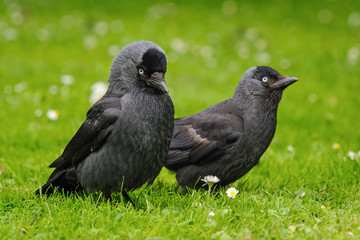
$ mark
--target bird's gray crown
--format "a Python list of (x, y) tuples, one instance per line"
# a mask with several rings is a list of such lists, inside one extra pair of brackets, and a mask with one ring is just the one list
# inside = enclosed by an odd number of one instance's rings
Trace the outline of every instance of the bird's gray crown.
[(238, 84), (234, 94), (234, 98), (238, 100), (242, 100), (245, 98), (249, 97), (251, 95), (263, 96), (267, 96), (269, 93), (269, 89), (263, 86), (260, 80), (259, 80), (263, 75), (267, 75), (268, 73), (272, 73), (277, 71), (269, 67), (261, 66), (254, 66), (256, 67), (252, 67), (245, 72), (242, 78)]
[(260, 101), (272, 102), (274, 107), (277, 107), (277, 105), (281, 99), (283, 90), (290, 85), (299, 80), (294, 77), (286, 76), (282, 75), (274, 69), (270, 67), (266, 66), (258, 66), (251, 68), (244, 73), (243, 77), (239, 83), (234, 94), (233, 99), (238, 102), (243, 102), (247, 99), (252, 101), (256, 99)]
[(252, 67), (246, 71), (243, 76), (242, 79), (249, 79), (254, 78), (255, 74), (256, 76), (257, 71), (257, 67)]
[(266, 66), (258, 66), (248, 69), (244, 74), (243, 79), (248, 79), (252, 78), (261, 79), (261, 77), (265, 76), (269, 76), (275, 78), (281, 74), (274, 69), (270, 67)]
[(137, 65), (141, 63), (143, 54), (146, 52), (150, 49), (156, 49), (162, 53), (163, 53), (166, 59), (165, 51), (160, 47), (156, 44), (150, 41), (138, 41), (127, 45), (128, 46), (123, 47), (123, 48), (115, 59), (114, 62), (115, 63), (117, 59), (121, 58), (119, 59), (125, 58), (131, 60)]
[(122, 48), (122, 49), (118, 55), (114, 60), (111, 67), (109, 82), (110, 84), (120, 77), (124, 80), (128, 79), (132, 79), (137, 73), (136, 67), (142, 63), (144, 54), (150, 49), (154, 49), (158, 51), (162, 56), (165, 60), (165, 65), (167, 61), (165, 51), (160, 47), (156, 44), (150, 41), (136, 41)]

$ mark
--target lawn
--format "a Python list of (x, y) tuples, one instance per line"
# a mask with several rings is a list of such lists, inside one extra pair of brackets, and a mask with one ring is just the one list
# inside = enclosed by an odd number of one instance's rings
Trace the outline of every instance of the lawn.
[[(360, 139), (359, 116), (360, 96), (360, 1), (275, 1), (155, 1), (98, 1), (0, 0), (0, 7), (0, 188), (0, 239), (269, 239), (360, 239)], [(167, 83), (176, 111), (176, 117), (190, 115), (232, 96), (237, 83), (248, 68), (258, 65), (269, 65), (286, 75), (297, 76), (300, 81), (286, 89), (278, 111), (278, 124), (274, 139), (257, 166), (244, 177), (231, 185), (240, 191), (234, 200), (226, 196), (226, 187), (209, 195), (203, 191), (181, 194), (173, 173), (164, 168), (153, 185), (129, 193), (139, 208), (135, 210), (119, 201), (115, 206), (106, 202), (97, 194), (80, 198), (58, 194), (46, 198), (34, 196), (33, 191), (46, 181), (52, 170), (46, 167), (56, 159), (85, 118), (85, 114), (91, 105), (89, 100), (94, 82), (107, 82), (111, 61), (121, 48), (130, 42), (143, 39), (150, 40), (158, 44), (166, 51), (168, 59)]]

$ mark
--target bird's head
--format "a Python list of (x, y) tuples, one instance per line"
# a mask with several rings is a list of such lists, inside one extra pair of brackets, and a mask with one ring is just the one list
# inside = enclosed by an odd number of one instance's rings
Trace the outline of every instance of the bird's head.
[(137, 41), (139, 42), (134, 42), (124, 47), (119, 54), (114, 60), (111, 69), (109, 80), (110, 87), (113, 85), (125, 85), (125, 87), (134, 86), (140, 87), (141, 89), (148, 88), (154, 89), (158, 92), (163, 93), (168, 93), (168, 89), (164, 79), (167, 67), (167, 59), (164, 50), (154, 43), (149, 41)]
[(259, 96), (266, 99), (273, 96), (278, 96), (281, 98), (282, 91), (287, 87), (292, 84), (298, 80), (297, 78), (288, 76), (282, 75), (278, 72), (272, 68), (267, 66), (257, 66), (251, 68), (245, 72), (242, 79), (239, 83), (236, 92), (242, 92), (244, 91), (252, 96)]

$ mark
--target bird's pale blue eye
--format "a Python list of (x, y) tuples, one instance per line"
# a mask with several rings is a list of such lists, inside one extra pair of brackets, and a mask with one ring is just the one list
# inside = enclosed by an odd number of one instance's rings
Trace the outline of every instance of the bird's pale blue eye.
[(144, 74), (144, 70), (140, 68), (138, 71), (140, 75)]
[(268, 77), (263, 77), (262, 80), (262, 82), (267, 82), (268, 81)]

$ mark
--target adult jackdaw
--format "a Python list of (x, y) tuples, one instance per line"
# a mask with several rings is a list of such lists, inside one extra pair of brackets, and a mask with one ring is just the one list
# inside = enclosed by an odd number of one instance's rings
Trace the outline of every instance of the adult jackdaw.
[(233, 182), (240, 178), (256, 165), (262, 155), (268, 147), (272, 140), (275, 132), (277, 120), (277, 109), (284, 89), (299, 79), (282, 75), (272, 68), (265, 66), (257, 66), (246, 71), (237, 87), (233, 97), (208, 108), (192, 116), (176, 119), (166, 167), (177, 172), (176, 177), (179, 184), (185, 192), (187, 187), (199, 189), (203, 183), (199, 180), (208, 175), (214, 175), (220, 179), (217, 185), (224, 186)]
[(174, 109), (164, 78), (167, 67), (167, 59), (164, 51), (157, 45), (148, 41), (138, 41), (130, 44), (123, 48), (112, 64), (109, 79), (109, 87), (105, 95), (89, 109), (86, 119), (74, 136), (67, 145), (61, 156), (56, 159), (50, 166), (55, 169), (44, 186), (35, 192), (38, 194), (52, 194), (55, 188), (69, 192), (80, 190), (91, 193), (101, 190), (106, 198), (110, 198), (112, 192), (122, 192), (123, 196), (133, 203), (125, 191), (141, 187), (145, 182), (152, 183), (164, 165), (171, 140), (174, 122)]

